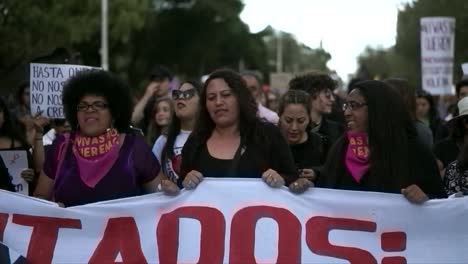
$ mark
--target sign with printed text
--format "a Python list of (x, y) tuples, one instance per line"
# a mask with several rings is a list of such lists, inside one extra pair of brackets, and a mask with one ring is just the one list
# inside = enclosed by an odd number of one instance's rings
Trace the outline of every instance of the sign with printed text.
[(455, 18), (449, 17), (426, 17), (420, 19), (421, 45), (421, 62), (422, 84), (423, 89), (434, 95), (453, 94), (453, 70), (454, 56), (455, 34)]
[(277, 189), (271, 188), (259, 179), (206, 179), (193, 191), (183, 191), (177, 196), (169, 196), (159, 193), (143, 196), (66, 208), (60, 208), (54, 203), (0, 190), (0, 236), (7, 247), (25, 257), (31, 263), (240, 263), (310, 263), (393, 264), (414, 263), (435, 264), (468, 263), (468, 197), (428, 201), (422, 205), (411, 205), (402, 195), (314, 188), (300, 195), (289, 192), (285, 187)]
[(26, 195), (29, 195), (29, 189), (28, 184), (21, 176), (21, 171), (28, 168), (28, 164), (27, 153), (25, 150), (19, 151), (10, 151), (6, 150), (4, 151), (0, 151), (0, 155), (3, 160), (5, 165), (7, 168), (9, 173), (12, 177), (12, 182), (15, 186), (16, 192)]
[(33, 115), (37, 113), (42, 113), (42, 115), (51, 118), (64, 118), (62, 99), (63, 84), (71, 77), (82, 71), (87, 71), (102, 70), (99, 68), (79, 65), (59, 64), (46, 64), (30, 63), (30, 98), (31, 112)]

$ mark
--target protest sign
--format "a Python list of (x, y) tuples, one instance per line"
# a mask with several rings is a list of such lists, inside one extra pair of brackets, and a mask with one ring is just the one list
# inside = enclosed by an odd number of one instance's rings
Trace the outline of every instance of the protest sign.
[(4, 162), (7, 168), (9, 173), (12, 177), (12, 182), (15, 186), (16, 192), (26, 195), (29, 195), (29, 189), (28, 184), (21, 176), (21, 171), (28, 168), (28, 163), (27, 154), (26, 150), (22, 150), (18, 151), (14, 150), (0, 150), (0, 155)]
[(51, 118), (64, 118), (62, 99), (63, 84), (71, 77), (82, 71), (100, 70), (100, 68), (79, 65), (57, 64), (46, 64), (30, 63), (30, 100), (31, 112), (33, 115), (37, 113), (42, 113), (42, 115)]
[(421, 62), (422, 84), (423, 89), (434, 95), (453, 94), (453, 71), (455, 30), (455, 19), (450, 17), (426, 17), (420, 19), (421, 45)]

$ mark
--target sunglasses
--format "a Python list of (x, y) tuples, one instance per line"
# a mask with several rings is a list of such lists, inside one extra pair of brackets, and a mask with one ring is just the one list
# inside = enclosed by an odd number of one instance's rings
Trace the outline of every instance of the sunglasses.
[(196, 93), (196, 89), (194, 88), (189, 89), (184, 91), (180, 90), (176, 90), (172, 91), (172, 98), (175, 100), (188, 100), (195, 96)]

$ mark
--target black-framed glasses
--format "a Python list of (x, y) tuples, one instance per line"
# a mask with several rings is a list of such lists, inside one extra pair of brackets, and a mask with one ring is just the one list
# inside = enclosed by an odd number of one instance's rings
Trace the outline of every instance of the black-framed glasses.
[(94, 102), (91, 104), (85, 103), (83, 102), (78, 104), (77, 106), (77, 110), (83, 112), (85, 112), (89, 110), (90, 108), (95, 111), (100, 111), (104, 110), (108, 108), (108, 104), (104, 102), (100, 101), (96, 101), (98, 102)]
[(342, 110), (345, 111), (348, 109), (350, 109), (352, 111), (362, 108), (362, 107), (367, 105), (367, 103), (361, 103), (354, 101), (344, 102)]
[(188, 100), (195, 96), (196, 92), (196, 89), (194, 88), (190, 88), (192, 89), (184, 90), (185, 91), (180, 90), (176, 90), (172, 91), (172, 98), (175, 100)]

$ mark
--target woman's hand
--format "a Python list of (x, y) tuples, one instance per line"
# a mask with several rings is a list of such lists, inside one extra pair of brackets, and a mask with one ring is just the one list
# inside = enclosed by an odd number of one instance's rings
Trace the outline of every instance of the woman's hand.
[(314, 186), (313, 182), (312, 182), (305, 178), (299, 178), (294, 182), (289, 185), (289, 190), (294, 193), (302, 193), (306, 191), (309, 187), (313, 187)]
[(282, 186), (286, 183), (285, 182), (282, 176), (278, 174), (275, 170), (271, 169), (269, 169), (262, 174), (262, 178), (270, 187), (277, 188)]
[(299, 175), (300, 178), (305, 178), (312, 182), (316, 179), (316, 175), (313, 169), (303, 168), (305, 169), (301, 169)]
[(25, 181), (29, 183), (33, 181), (35, 177), (35, 174), (33, 169), (28, 169), (30, 168), (22, 170), (20, 176), (21, 174), (21, 176)]
[(405, 197), (406, 199), (412, 203), (419, 204), (421, 204), (429, 200), (428, 196), (420, 189), (420, 187), (414, 184), (413, 184), (401, 190), (401, 192)]
[(50, 120), (48, 118), (41, 115), (43, 113), (41, 112), (37, 112), (32, 118), (33, 123), (34, 127), (38, 132), (42, 133), (45, 126), (49, 124)]
[(179, 194), (180, 190), (178, 186), (173, 182), (171, 180), (165, 179), (161, 181), (161, 188), (164, 193), (164, 194), (172, 196)]
[(188, 190), (195, 189), (198, 185), (204, 179), (203, 175), (199, 172), (195, 170), (193, 170), (188, 173), (187, 174), (182, 184), (184, 188)]

